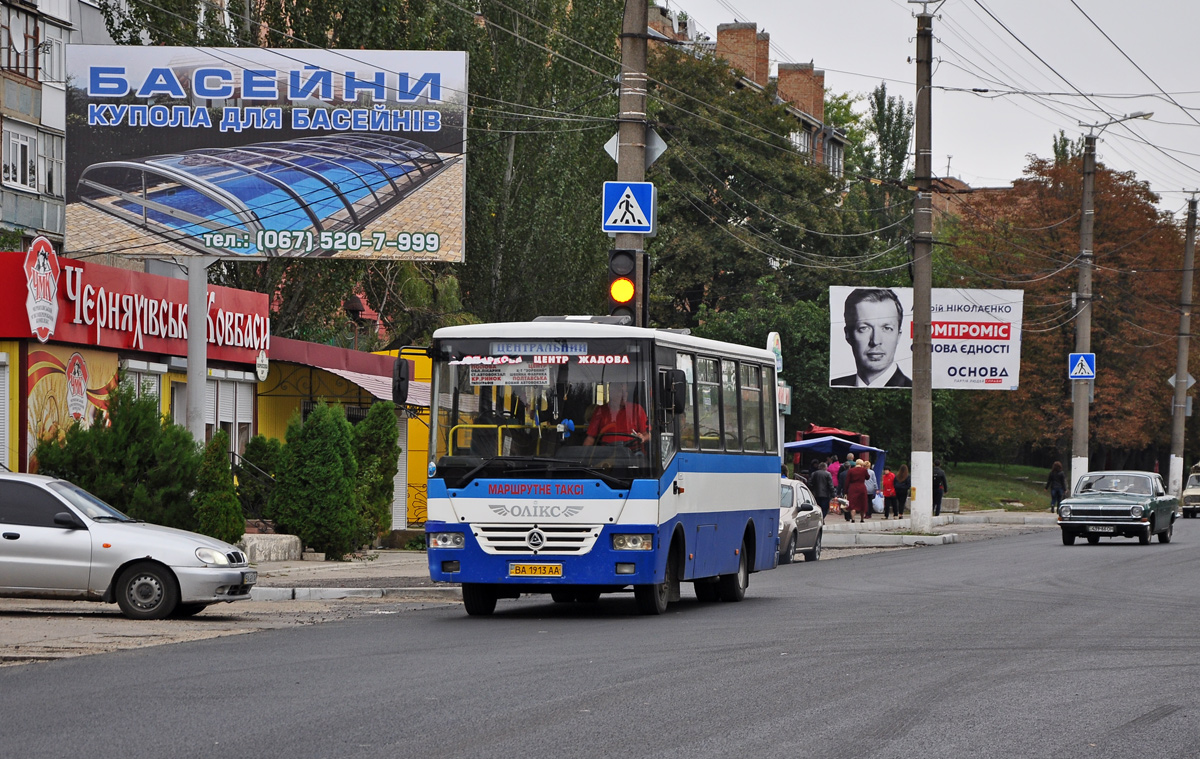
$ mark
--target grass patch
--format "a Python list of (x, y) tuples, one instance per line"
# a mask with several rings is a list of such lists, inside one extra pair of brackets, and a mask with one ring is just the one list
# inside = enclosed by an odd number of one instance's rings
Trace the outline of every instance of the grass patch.
[(1002, 508), (1008, 511), (1049, 512), (1049, 491), (1044, 489), (1049, 469), (1040, 467), (983, 463), (957, 463), (945, 467), (949, 486), (947, 496), (958, 497), (960, 501), (960, 509), (964, 511)]

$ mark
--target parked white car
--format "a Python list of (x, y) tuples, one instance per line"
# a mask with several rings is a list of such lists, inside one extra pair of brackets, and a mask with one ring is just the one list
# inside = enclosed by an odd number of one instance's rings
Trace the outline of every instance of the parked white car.
[(235, 547), (211, 537), (134, 520), (70, 482), (39, 475), (0, 473), (0, 597), (86, 600), (118, 604), (125, 615), (135, 619), (160, 619), (171, 615), (192, 616), (211, 604), (248, 599), (258, 573), (248, 567), (245, 555)]
[(779, 535), (780, 541), (779, 564), (787, 564), (793, 561), (797, 552), (804, 556), (806, 562), (819, 560), (822, 547), (823, 515), (814, 497), (808, 487), (803, 482), (784, 478), (781, 482)]

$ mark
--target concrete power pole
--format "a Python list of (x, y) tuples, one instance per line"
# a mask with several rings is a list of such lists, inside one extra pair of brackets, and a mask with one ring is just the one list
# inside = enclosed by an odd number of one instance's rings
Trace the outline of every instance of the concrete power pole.
[[(1075, 353), (1091, 353), (1092, 279), (1094, 208), (1094, 191), (1096, 152), (1096, 134), (1092, 132), (1085, 136), (1083, 159), (1083, 179), (1080, 236), (1080, 250), (1077, 301)], [(1071, 490), (1081, 477), (1089, 471), (1089, 444), (1090, 380), (1078, 379), (1073, 381), (1073, 430), (1071, 480), (1070, 486)]]
[[(619, 100), (617, 180), (640, 182), (645, 178), (647, 76), (646, 72), (648, 29), (648, 3), (644, 0), (626, 0), (621, 38), (622, 55)], [(636, 269), (634, 279), (636, 283), (635, 326), (643, 327), (647, 325), (648, 279), (643, 234), (616, 233), (614, 244), (617, 249), (635, 250)]]
[(917, 16), (916, 57), (917, 68), (915, 120), (915, 177), (918, 190), (914, 205), (913, 272), (913, 363), (911, 455), (912, 464), (911, 479), (913, 486), (911, 512), (914, 532), (929, 532), (932, 527), (932, 483), (933, 477), (931, 301), (932, 277), (932, 170), (931, 137), (932, 17), (926, 4), (922, 4), (922, 10)]
[(1197, 206), (1197, 199), (1189, 200), (1180, 305), (1180, 318), (1177, 361), (1172, 415), (1172, 444), (1169, 471), (1169, 493), (1181, 496), (1184, 472), (1184, 440), (1188, 378), (1188, 363), (1190, 328), (1190, 314), (1193, 292), (1193, 275)]

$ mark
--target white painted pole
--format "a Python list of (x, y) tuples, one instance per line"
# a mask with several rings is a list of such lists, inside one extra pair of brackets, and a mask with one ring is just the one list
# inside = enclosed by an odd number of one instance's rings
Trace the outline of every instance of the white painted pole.
[(187, 373), (186, 394), (187, 405), (186, 424), (188, 430), (200, 445), (205, 444), (205, 420), (207, 365), (207, 317), (208, 297), (206, 268), (215, 258), (196, 255), (187, 257), (188, 289)]

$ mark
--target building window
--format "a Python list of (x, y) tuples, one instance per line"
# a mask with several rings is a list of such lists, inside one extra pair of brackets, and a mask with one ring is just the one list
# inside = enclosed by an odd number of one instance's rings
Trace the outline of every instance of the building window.
[(64, 83), (66, 78), (65, 73), (65, 48), (64, 44), (65, 30), (48, 24), (45, 28), (45, 37), (41, 49), (41, 67), (39, 80), (46, 83)]
[(35, 131), (6, 120), (3, 132), (3, 184), (33, 191), (38, 191), (37, 180), (38, 167), (37, 154), (37, 139)]
[(140, 398), (148, 396), (159, 397), (161, 390), (161, 374), (133, 371), (126, 371), (122, 382), (134, 388), (136, 397)]
[(841, 177), (844, 172), (844, 146), (831, 141), (826, 143), (826, 163), (829, 170), (834, 176)]
[(37, 77), (39, 62), (39, 41), (37, 17), (27, 12), (5, 5), (0, 7), (0, 45), (4, 46), (0, 54), (0, 61), (5, 69), (17, 72), (32, 79)]
[(39, 133), (39, 175), (42, 181), (41, 190), (44, 194), (56, 197), (64, 197), (64, 137), (45, 133)]
[(806, 131), (798, 130), (793, 132), (789, 135), (792, 146), (800, 153), (807, 154), (811, 152), (811, 135)]

